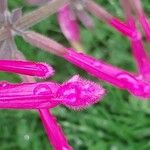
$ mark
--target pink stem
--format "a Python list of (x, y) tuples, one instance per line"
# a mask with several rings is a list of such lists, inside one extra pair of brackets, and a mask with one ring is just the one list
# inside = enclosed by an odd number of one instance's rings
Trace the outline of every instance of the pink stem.
[(24, 32), (22, 35), (25, 40), (26, 41), (32, 45), (39, 47), (46, 50), (48, 52), (50, 52), (57, 55), (61, 56), (65, 54), (66, 52), (67, 54), (66, 48), (62, 45), (58, 43), (52, 39), (51, 39), (40, 34), (32, 31), (26, 31), (28, 32)]
[(148, 19), (144, 13), (140, 13), (142, 14), (139, 16), (139, 19), (145, 32), (147, 38), (150, 43), (150, 24), (148, 20)]
[[(150, 75), (150, 64), (149, 57), (145, 50), (144, 46), (142, 42), (141, 36), (139, 33), (139, 37), (135, 37), (134, 39), (134, 37), (130, 39), (132, 47), (132, 52), (135, 59), (137, 63), (139, 71), (139, 73), (145, 77)], [(131, 29), (132, 28), (135, 32), (137, 31), (134, 19), (133, 18), (129, 18), (131, 19), (128, 19), (128, 23)]]
[(124, 14), (126, 19), (130, 18), (133, 14), (132, 15), (132, 10), (131, 5), (129, 1), (130, 0), (120, 0), (121, 5), (123, 9)]
[(128, 25), (116, 18), (112, 18), (114, 19), (110, 20), (110, 23), (113, 27), (124, 35), (129, 37), (130, 38), (137, 36), (137, 32), (133, 31)]
[(141, 2), (141, 0), (129, 0), (132, 7), (139, 19), (139, 21), (140, 21), (143, 28), (145, 32), (147, 38), (150, 43), (150, 24), (146, 15), (143, 9)]
[(48, 77), (53, 74), (53, 70), (50, 66), (46, 65), (48, 64), (38, 63), (23, 61), (16, 61), (12, 60), (14, 61), (6, 60), (0, 60), (0, 71), (10, 72), (15, 73), (17, 73), (25, 75), (35, 76), (40, 77), (44, 77), (44, 78)]
[(48, 136), (49, 140), (49, 142), (50, 140), (52, 145), (54, 149), (55, 150), (73, 150), (70, 145), (69, 145), (65, 136), (61, 128), (56, 121), (56, 120), (52, 114), (46, 109), (41, 109), (39, 110), (41, 118), (45, 128), (45, 130)]

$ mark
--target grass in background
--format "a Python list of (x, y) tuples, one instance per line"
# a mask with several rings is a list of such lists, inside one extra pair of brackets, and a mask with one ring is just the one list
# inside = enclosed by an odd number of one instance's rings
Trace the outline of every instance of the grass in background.
[[(104, 83), (102, 83), (107, 90), (107, 94), (101, 103), (99, 103), (85, 110), (77, 112), (61, 107), (52, 110), (57, 118), (68, 138), (75, 150), (150, 150), (150, 108), (149, 110), (150, 102), (148, 101), (138, 101), (138, 99), (133, 97), (126, 92), (117, 89)], [(51, 150), (51, 149), (44, 131), (39, 117), (37, 111), (30, 111), (0, 110), (0, 150)], [(82, 37), (86, 52), (96, 57), (105, 60), (110, 63), (131, 71), (135, 71), (134, 61), (131, 56), (131, 52), (128, 40), (106, 25), (93, 17), (96, 26), (92, 32), (87, 31), (85, 28), (81, 27)], [(27, 59), (37, 61), (45, 61), (50, 64), (52, 64), (56, 71), (55, 75), (52, 79), (62, 82), (69, 78), (75, 74), (79, 74), (86, 78), (97, 81), (95, 78), (91, 77), (81, 70), (70, 64), (61, 58), (47, 53), (41, 50), (31, 46), (23, 41), (21, 38), (17, 37), (16, 41), (18, 45), (18, 49), (23, 52)], [(56, 19), (56, 15), (55, 15), (33, 27), (34, 30), (53, 38), (65, 45), (69, 46), (63, 35), (61, 33)], [(99, 2), (115, 15), (123, 18), (123, 13), (118, 1), (119, 0), (96, 0)], [(25, 1), (15, 0), (9, 0), (9, 6), (11, 9), (22, 6), (24, 13), (35, 8), (33, 7), (25, 5)], [(10, 74), (0, 73), (0, 80), (7, 80), (11, 82), (19, 82), (20, 80), (18, 76)], [(149, 0), (143, 0), (146, 11), (150, 12)]]

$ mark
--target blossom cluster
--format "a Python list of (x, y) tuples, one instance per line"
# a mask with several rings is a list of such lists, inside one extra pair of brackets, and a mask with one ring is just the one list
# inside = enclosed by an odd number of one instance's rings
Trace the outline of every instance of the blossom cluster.
[[(72, 148), (68, 143), (60, 127), (49, 110), (60, 105), (62, 105), (74, 109), (81, 109), (98, 102), (105, 94), (105, 90), (97, 83), (80, 78), (79, 75), (75, 75), (69, 80), (61, 84), (53, 81), (36, 83), (35, 77), (46, 78), (54, 74), (53, 68), (45, 63), (39, 63), (26, 61), (24, 56), (17, 48), (14, 38), (17, 35), (22, 37), (25, 41), (34, 46), (63, 58), (69, 62), (77, 66), (93, 76), (110, 84), (116, 87), (127, 91), (133, 95), (145, 99), (150, 99), (150, 86), (149, 82), (150, 76), (150, 61), (142, 40), (143, 33), (139, 29), (136, 23), (140, 23), (146, 35), (147, 41), (150, 41), (150, 25), (141, 4), (140, 0), (120, 0), (125, 16), (125, 20), (123, 21), (115, 17), (99, 4), (91, 0), (45, 0), (41, 1), (37, 0), (26, 0), (27, 3), (31, 5), (38, 5), (37, 9), (24, 15), (19, 7), (11, 12), (7, 8), (7, 0), (0, 0), (0, 61), (0, 71), (15, 73), (19, 74), (23, 80), (23, 83), (13, 84), (5, 81), (0, 83), (0, 108), (5, 109), (38, 109), (45, 129), (49, 139), (52, 145), (55, 150), (71, 150)], [(94, 23), (91, 18), (91, 15), (93, 15), (115, 29), (130, 40), (132, 53), (137, 65), (138, 72), (134, 73), (124, 70), (88, 55), (82, 45), (78, 20), (89, 30), (94, 29)], [(58, 21), (63, 34), (68, 40), (73, 48), (68, 48), (54, 40), (50, 38), (30, 30), (31, 27), (54, 13), (58, 13)]]

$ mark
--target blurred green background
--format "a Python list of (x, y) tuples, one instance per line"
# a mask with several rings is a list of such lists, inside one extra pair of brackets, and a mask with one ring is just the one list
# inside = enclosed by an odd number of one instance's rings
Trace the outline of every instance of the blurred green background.
[[(41, 50), (31, 46), (20, 38), (16, 37), (18, 48), (29, 60), (44, 61), (50, 64), (55, 68), (56, 72), (55, 76), (51, 79), (62, 82), (69, 78), (75, 74), (79, 74), (88, 79), (99, 82), (107, 89), (107, 94), (101, 102), (85, 110), (79, 111), (69, 110), (64, 107), (60, 107), (53, 109), (53, 113), (57, 118), (58, 121), (61, 125), (70, 143), (74, 148), (76, 150), (150, 150), (150, 108), (149, 110), (150, 102), (140, 100), (130, 95), (127, 91), (122, 91), (100, 81), (98, 81), (84, 72), (61, 58), (47, 53)], [(36, 111), (30, 111), (0, 110), (0, 150), (51, 150), (50, 146), (42, 126), (41, 121)], [(131, 56), (131, 51), (129, 41), (110, 27), (93, 17), (95, 24), (94, 30), (90, 32), (81, 25), (81, 29), (82, 39), (87, 53), (104, 60), (112, 64), (123, 68), (132, 71), (136, 70), (133, 58)], [(52, 16), (33, 27), (34, 30), (47, 36), (51, 37), (69, 47), (69, 44), (61, 33), (56, 19), (56, 15)], [(118, 1), (119, 0), (96, 0), (113, 14), (123, 19), (123, 13)], [(17, 7), (22, 7), (24, 13), (36, 8), (35, 7), (27, 6), (23, 0), (9, 0), (9, 8), (11, 10)], [(0, 80), (7, 80), (11, 82), (20, 82), (19, 76), (0, 72)], [(147, 13), (150, 14), (150, 4), (149, 0), (143, 0), (144, 7)], [(150, 49), (148, 44), (146, 49)]]

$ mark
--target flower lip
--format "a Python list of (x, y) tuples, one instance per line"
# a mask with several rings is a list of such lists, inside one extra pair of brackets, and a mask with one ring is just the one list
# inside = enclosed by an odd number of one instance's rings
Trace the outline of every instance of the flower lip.
[(105, 90), (99, 85), (95, 83), (81, 78), (77, 75), (74, 75), (70, 80), (66, 82), (62, 85), (60, 87), (58, 90), (56, 95), (61, 99), (64, 99), (64, 101), (62, 101), (65, 106), (74, 109), (82, 109), (92, 105), (92, 104), (96, 103), (101, 100), (101, 99), (105, 94)]

